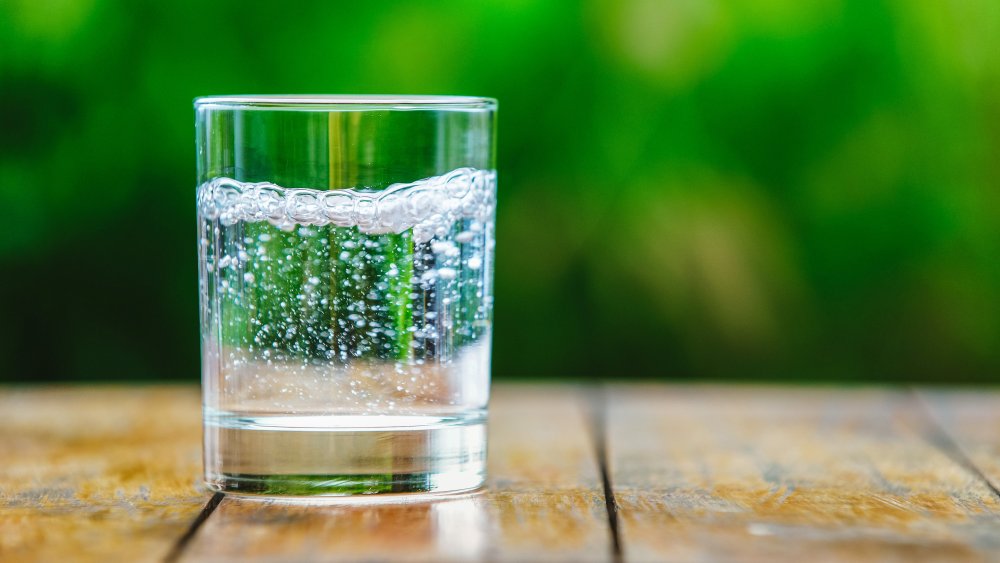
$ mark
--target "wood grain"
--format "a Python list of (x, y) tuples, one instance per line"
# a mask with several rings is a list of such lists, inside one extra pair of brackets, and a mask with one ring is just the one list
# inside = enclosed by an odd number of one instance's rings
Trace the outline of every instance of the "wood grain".
[(610, 537), (600, 475), (582, 395), (570, 388), (537, 386), (502, 386), (495, 390), (490, 409), (489, 438), (489, 484), (484, 492), (429, 502), (360, 503), (354, 502), (315, 506), (248, 500), (228, 496), (202, 527), (184, 553), (184, 561), (316, 561), (321, 560), (354, 561), (390, 560), (411, 561), (601, 561), (610, 559)]
[(57, 388), (0, 388), (0, 560), (7, 561), (160, 561), (199, 512), (208, 495), (194, 488), (200, 476), (200, 403), (196, 388), (156, 387), (65, 387)]
[[(626, 561), (758, 561), (779, 559), (913, 561), (1000, 561), (1000, 495), (988, 485), (1000, 485), (1000, 392), (924, 390), (918, 394), (884, 389), (676, 386), (613, 387), (607, 395), (604, 439)], [(491, 406), (489, 487), (480, 493), (421, 502), (345, 503), (316, 506), (227, 498), (199, 529), (182, 554), (188, 561), (385, 560), (420, 561), (607, 561), (613, 555), (599, 469), (582, 393), (560, 386), (498, 386)], [(200, 413), (196, 388), (158, 387), (0, 388), (0, 561), (103, 560), (160, 561), (194, 521), (209, 496), (196, 485), (200, 477)]]
[(910, 393), (871, 389), (728, 387), (646, 387), (617, 387), (608, 394), (606, 435), (611, 481), (615, 494), (626, 561), (755, 561), (798, 558), (819, 561), (875, 559), (881, 561), (943, 560), (996, 560), (1000, 542), (997, 498), (980, 478), (955, 462), (925, 438), (932, 432)]

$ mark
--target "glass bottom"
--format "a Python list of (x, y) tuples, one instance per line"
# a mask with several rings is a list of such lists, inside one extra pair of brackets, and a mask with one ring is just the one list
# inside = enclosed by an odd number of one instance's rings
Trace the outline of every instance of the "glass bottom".
[(412, 493), (443, 493), (468, 491), (481, 486), (485, 479), (486, 445), (485, 416), (480, 412), (458, 416), (396, 415), (255, 415), (213, 412), (205, 415), (206, 483), (212, 490), (250, 495), (283, 496), (337, 496)]

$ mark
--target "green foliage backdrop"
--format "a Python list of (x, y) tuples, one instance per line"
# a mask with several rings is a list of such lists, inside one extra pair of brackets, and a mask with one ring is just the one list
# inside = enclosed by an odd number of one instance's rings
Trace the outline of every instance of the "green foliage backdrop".
[(198, 95), (240, 93), (437, 93), (486, 95), (500, 98), (500, 176), (494, 369), (497, 378), (516, 376), (992, 381), (1000, 372), (1000, 3), (993, 0), (672, 0), (409, 2), (291, 2), (260, 9), (245, 1), (6, 0), (0, 4), (0, 316), (0, 381), (198, 378), (192, 98)]

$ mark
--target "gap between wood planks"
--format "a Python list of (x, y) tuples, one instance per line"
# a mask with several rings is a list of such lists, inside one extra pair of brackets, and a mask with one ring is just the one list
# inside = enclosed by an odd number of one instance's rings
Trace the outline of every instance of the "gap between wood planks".
[(943, 453), (950, 459), (983, 483), (999, 501), (1000, 499), (1000, 490), (971, 459), (938, 419), (932, 408), (916, 388), (908, 387), (909, 395), (916, 408), (921, 413), (921, 417), (926, 423), (926, 432), (920, 433), (928, 443)]
[(176, 563), (182, 555), (187, 546), (197, 533), (199, 529), (208, 519), (225, 497), (225, 493), (221, 492), (216, 492), (209, 500), (195, 519), (189, 529), (177, 541), (164, 559), (164, 563)]
[(593, 440), (594, 449), (602, 479), (603, 492), (605, 499), (609, 528), (612, 541), (612, 562), (619, 563), (623, 560), (623, 552), (618, 521), (618, 507), (610, 474), (607, 445), (607, 387), (603, 385), (592, 389), (588, 394), (589, 398), (588, 404), (589, 408), (588, 418)]

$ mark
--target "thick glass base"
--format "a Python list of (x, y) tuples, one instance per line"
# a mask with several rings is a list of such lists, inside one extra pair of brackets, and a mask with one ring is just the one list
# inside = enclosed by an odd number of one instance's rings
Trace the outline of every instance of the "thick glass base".
[(486, 448), (486, 428), (482, 413), (459, 416), (402, 415), (398, 416), (348, 415), (303, 416), (299, 415), (239, 415), (231, 413), (206, 414), (206, 484), (214, 490), (239, 494), (277, 496), (339, 496), (407, 493), (443, 493), (468, 491), (481, 486), (485, 478)]
[(466, 492), (481, 487), (484, 476), (467, 474), (453, 475), (425, 474), (406, 475), (220, 475), (207, 484), (210, 488), (217, 491), (245, 495), (286, 496), (334, 496), (411, 493), (437, 493)]

